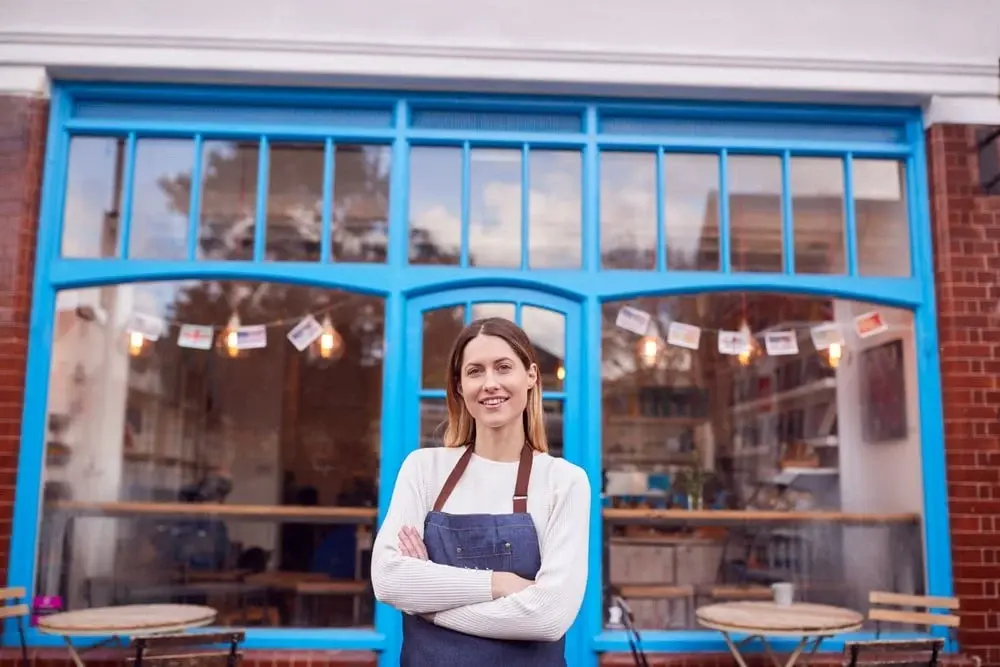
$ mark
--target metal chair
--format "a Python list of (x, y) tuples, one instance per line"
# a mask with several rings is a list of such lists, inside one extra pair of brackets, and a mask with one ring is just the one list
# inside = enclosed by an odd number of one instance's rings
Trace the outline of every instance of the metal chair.
[(237, 667), (244, 657), (240, 646), (246, 637), (243, 631), (231, 631), (229, 632), (194, 632), (181, 634), (155, 635), (134, 638), (131, 642), (131, 647), (135, 649), (135, 655), (127, 661), (133, 667), (180, 667), (197, 665), (199, 667)]
[(940, 655), (944, 647), (944, 640), (939, 638), (916, 640), (882, 640), (851, 642), (845, 643), (845, 652), (848, 656), (847, 667), (881, 666), (916, 667), (937, 667)]
[[(22, 657), (22, 666), (27, 667), (29, 663), (23, 619), (30, 613), (29, 605), (21, 603), (26, 594), (24, 587), (0, 588), (0, 599), (5, 603), (0, 608), (0, 620), (7, 619), (16, 619)], [(7, 602), (14, 602), (8, 606)]]

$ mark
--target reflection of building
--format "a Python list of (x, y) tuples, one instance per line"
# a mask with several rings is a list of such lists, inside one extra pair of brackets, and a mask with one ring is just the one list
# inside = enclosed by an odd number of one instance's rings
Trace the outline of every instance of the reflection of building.
[[(769, 4), (714, 0), (708, 22), (643, 2), (615, 15), (616, 31), (593, 10), (540, 5), (521, 22), (503, 5), (481, 5), (474, 23), (463, 6), (398, 4), (349, 12), (317, 2), (298, 13), (259, 0), (234, 13), (214, 6), (117, 10), (39, 2), (6, 7), (0, 63), (0, 164), (28, 165), (0, 186), (0, 217), (10, 246), (0, 280), (0, 431), (13, 519), (1, 536), (11, 586), (62, 594), (73, 608), (106, 601), (195, 601), (219, 608), (221, 624), (250, 626), (248, 648), (278, 650), (278, 666), (304, 657), (336, 665), (344, 648), (391, 665), (400, 640), (396, 613), (375, 603), (368, 581), (372, 530), (389, 505), (397, 471), (409, 450), (439, 443), (446, 355), (464, 322), (488, 312), (520, 321), (539, 352), (552, 450), (586, 469), (593, 492), (588, 588), (567, 643), (571, 667), (591, 667), (630, 648), (609, 607), (619, 592), (636, 611), (647, 650), (658, 653), (724, 652), (720, 636), (697, 628), (692, 611), (704, 604), (769, 595), (768, 583), (791, 578), (801, 599), (866, 610), (870, 589), (963, 597), (961, 648), (991, 658), (995, 542), (1000, 516), (990, 503), (996, 413), (996, 205), (980, 191), (973, 125), (999, 124), (992, 14), (983, 6), (913, 8), (899, 0), (878, 10), (852, 1), (836, 12), (809, 6), (780, 24)], [(762, 347), (768, 332), (792, 332), (799, 350), (783, 357), (760, 352), (745, 363), (718, 350), (718, 333), (745, 323)], [(135, 310), (170, 321), (168, 333), (133, 359), (122, 326)], [(244, 326), (266, 326), (266, 347), (229, 356), (224, 343), (234, 313)], [(811, 326), (835, 322), (845, 333), (842, 358), (813, 348)], [(211, 350), (177, 347), (182, 324), (211, 326)], [(701, 327), (697, 350), (666, 344), (671, 321)], [(309, 313), (325, 335), (297, 350), (287, 334)], [(642, 333), (616, 323), (625, 304), (651, 316)], [(886, 330), (862, 339), (855, 319), (873, 313)], [(39, 16), (60, 16), (58, 36)], [(196, 13), (198, 30), (175, 21)], [(32, 645), (54, 641), (31, 630)], [(119, 84), (67, 84), (79, 78)], [(708, 101), (756, 99), (760, 105)]]

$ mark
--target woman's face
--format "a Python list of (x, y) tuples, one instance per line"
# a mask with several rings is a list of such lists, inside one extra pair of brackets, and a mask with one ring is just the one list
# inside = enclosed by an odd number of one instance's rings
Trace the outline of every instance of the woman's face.
[(460, 372), (459, 388), (467, 409), (479, 428), (500, 428), (520, 418), (526, 407), (529, 389), (537, 384), (537, 372), (534, 365), (527, 369), (509, 344), (500, 337), (480, 334), (469, 341), (464, 350)]

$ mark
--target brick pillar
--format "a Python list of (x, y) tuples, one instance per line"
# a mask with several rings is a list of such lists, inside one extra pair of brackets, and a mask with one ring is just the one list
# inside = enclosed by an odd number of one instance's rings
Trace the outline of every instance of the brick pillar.
[(1000, 439), (1000, 197), (985, 197), (980, 188), (973, 126), (936, 125), (927, 132), (939, 324), (949, 502), (955, 589), (962, 602), (960, 640), (964, 650), (980, 655), (987, 665), (1000, 665)]
[(39, 98), (0, 96), (0, 366), (0, 581), (6, 583), (7, 576), (14, 488), (20, 440), (28, 333), (38, 211), (48, 112), (48, 100)]

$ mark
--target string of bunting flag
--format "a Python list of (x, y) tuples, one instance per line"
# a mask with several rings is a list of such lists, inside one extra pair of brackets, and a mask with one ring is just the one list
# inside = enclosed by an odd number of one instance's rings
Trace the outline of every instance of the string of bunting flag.
[[(150, 343), (159, 341), (173, 329), (177, 329), (176, 340), (178, 347), (199, 350), (210, 350), (217, 342), (235, 357), (242, 351), (265, 348), (268, 343), (268, 329), (292, 327), (286, 334), (287, 339), (300, 353), (319, 341), (319, 356), (335, 357), (343, 346), (343, 339), (330, 320), (330, 314), (337, 309), (337, 305), (330, 305), (299, 317), (285, 318), (252, 325), (243, 325), (235, 312), (224, 327), (176, 321), (140, 312), (132, 313), (125, 327), (129, 340), (129, 353), (133, 356), (140, 356)], [(217, 338), (217, 333), (221, 333), (221, 338)]]
[[(737, 330), (709, 329), (678, 321), (671, 321), (666, 326), (665, 344), (690, 350), (700, 350), (702, 333), (715, 332), (717, 337), (717, 349), (720, 354), (737, 357), (744, 366), (762, 350), (769, 356), (791, 356), (800, 354), (799, 333), (807, 328), (816, 351), (824, 354), (832, 367), (838, 365), (843, 356), (846, 342), (844, 327), (840, 322), (832, 321), (782, 324), (780, 328), (769, 329), (753, 334), (746, 322)], [(653, 334), (649, 334), (654, 320), (651, 314), (631, 306), (624, 306), (618, 311), (615, 324), (620, 328), (640, 336), (638, 355), (650, 363), (659, 354), (663, 338), (658, 333), (662, 326), (656, 326)], [(889, 331), (891, 326), (879, 311), (872, 310), (854, 317), (850, 327), (859, 339), (867, 339)], [(757, 341), (758, 337), (763, 337), (763, 347)]]

